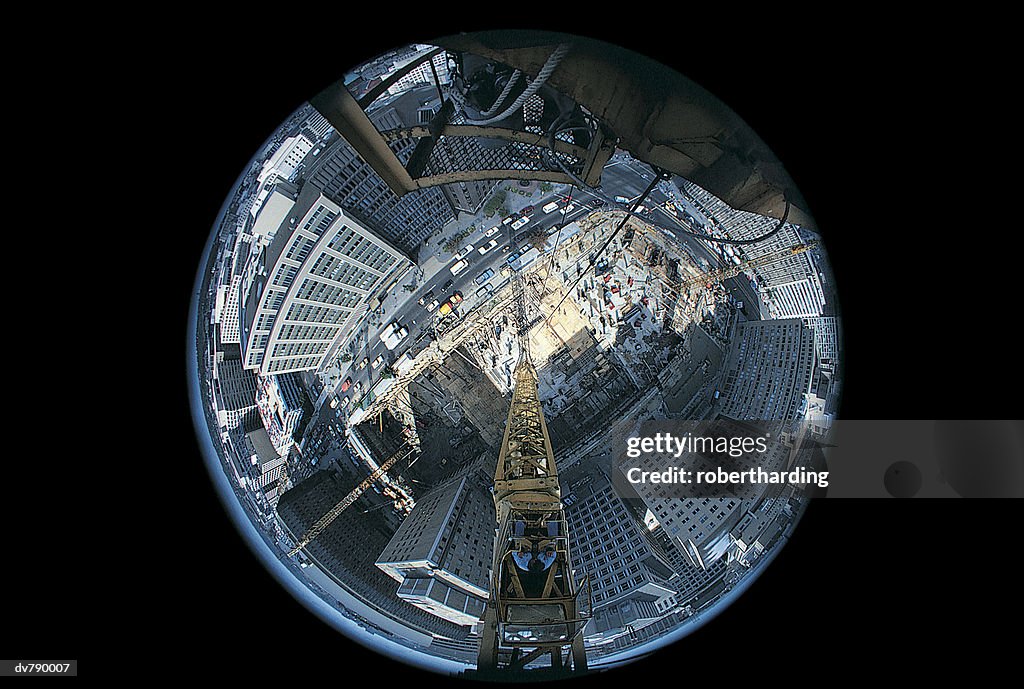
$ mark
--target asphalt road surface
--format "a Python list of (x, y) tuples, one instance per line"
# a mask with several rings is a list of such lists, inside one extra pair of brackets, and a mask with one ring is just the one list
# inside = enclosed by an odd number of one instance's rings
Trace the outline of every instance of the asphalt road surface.
[[(356, 382), (362, 382), (363, 394), (379, 378), (384, 366), (392, 362), (415, 343), (425, 341), (429, 336), (438, 310), (431, 313), (417, 301), (429, 292), (441, 303), (457, 291), (469, 298), (479, 287), (474, 280), (490, 267), (497, 275), (501, 267), (507, 263), (508, 253), (502, 250), (511, 242), (511, 225), (499, 225), (500, 231), (490, 238), (484, 236), (485, 231), (501, 220), (496, 218), (479, 223), (479, 228), (463, 240), (463, 247), (472, 244), (474, 248), (465, 258), (469, 265), (456, 275), (452, 275), (449, 267), (458, 261), (452, 256), (447, 265), (406, 297), (406, 301), (396, 310), (389, 311), (384, 317), (384, 324), (396, 321), (408, 329), (408, 336), (391, 352), (377, 336), (371, 336), (354, 355), (347, 372), (343, 370), (340, 382), (351, 376), (353, 388), (341, 394), (339, 384), (335, 394), (352, 396)], [(610, 196), (624, 196), (634, 201), (649, 184), (654, 175), (648, 165), (632, 160), (611, 162), (603, 171), (601, 191)], [(524, 238), (539, 231), (546, 231), (562, 221), (565, 193), (553, 192), (534, 202), (529, 224), (517, 230), (517, 241), (522, 247)], [(674, 239), (682, 247), (687, 247), (692, 254), (703, 257), (714, 267), (724, 264), (703, 242), (678, 233)], [(597, 197), (587, 191), (574, 189), (571, 197), (576, 208), (565, 218), (566, 224), (585, 216), (591, 209), (587, 204)], [(671, 199), (656, 187), (643, 203), (647, 209), (667, 203)], [(744, 293), (736, 298), (747, 300), (756, 298), (746, 278), (729, 281)], [(671, 228), (671, 216), (654, 209), (649, 217)], [(499, 244), (482, 256), (477, 250), (488, 243), (491, 238), (497, 239)], [(559, 200), (559, 209), (548, 214), (542, 211), (544, 204)], [(375, 369), (369, 362), (362, 370), (357, 367), (362, 360), (375, 361), (379, 355), (383, 363)], [(442, 288), (450, 279), (453, 283), (445, 292)]]

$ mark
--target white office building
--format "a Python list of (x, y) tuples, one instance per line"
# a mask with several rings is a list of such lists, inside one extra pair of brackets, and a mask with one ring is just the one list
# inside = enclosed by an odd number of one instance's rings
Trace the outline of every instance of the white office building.
[(320, 368), (333, 345), (348, 335), (366, 311), (368, 301), (391, 278), (411, 264), (402, 253), (346, 214), (338, 205), (322, 195), (315, 186), (307, 184), (292, 204), (270, 242), (251, 263), (251, 276), (242, 282), (241, 337), (244, 365), (265, 375)]

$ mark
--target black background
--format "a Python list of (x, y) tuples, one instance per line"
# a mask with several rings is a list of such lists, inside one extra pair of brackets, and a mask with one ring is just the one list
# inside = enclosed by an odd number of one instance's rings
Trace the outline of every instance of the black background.
[[(820, 227), (838, 284), (844, 331), (845, 383), (842, 418), (938, 419), (1018, 417), (1016, 343), (1006, 328), (1020, 311), (1015, 272), (998, 265), (1001, 206), (989, 200), (1001, 182), (1001, 169), (991, 162), (1002, 140), (989, 72), (996, 59), (976, 54), (971, 65), (945, 42), (875, 25), (812, 32), (781, 29), (772, 23), (724, 34), (722, 26), (678, 23), (653, 12), (641, 23), (610, 18), (606, 28), (559, 26), (628, 47), (674, 67), (719, 97), (751, 125), (783, 162), (805, 197)], [(791, 541), (749, 591), (715, 620), (666, 651), (604, 677), (614, 682), (797, 677), (828, 670), (838, 677), (881, 678), (887, 666), (912, 673), (941, 668), (1006, 667), (1009, 641), (998, 629), (1005, 618), (1013, 625), (1021, 613), (1010, 556), (1020, 521), (1019, 503), (986, 501), (822, 501), (813, 503)], [(140, 608), (137, 622), (120, 632), (118, 645), (93, 647), (91, 621), (77, 618), (61, 625), (15, 606), (23, 649), (55, 642), (99, 656), (119, 651), (147, 653), (173, 676), (189, 676), (199, 664), (234, 680), (260, 682), (352, 681), (361, 666), (370, 680), (422, 682), (439, 680), (361, 649), (311, 615), (273, 580), (244, 545), (216, 498), (193, 438), (183, 376), (172, 370), (168, 385), (181, 392), (162, 420), (157, 453), (174, 489), (154, 500), (148, 526), (160, 535), (124, 554), (138, 565), (133, 576), (118, 575)], [(170, 156), (144, 151), (164, 185), (160, 214), (175, 237), (160, 248), (169, 257), (165, 312), (167, 368), (181, 361), (187, 307), (197, 264), (213, 221), (240, 172), (278, 124), (304, 101), (355, 63), (402, 44), (484, 26), (381, 16), (332, 29), (305, 23), (285, 50), (267, 27), (264, 38), (225, 27), (203, 32), (201, 17), (179, 44), (155, 50), (159, 88), (143, 122)], [(67, 581), (36, 578), (39, 589), (53, 590)], [(984, 232), (995, 236), (967, 251), (964, 246)]]

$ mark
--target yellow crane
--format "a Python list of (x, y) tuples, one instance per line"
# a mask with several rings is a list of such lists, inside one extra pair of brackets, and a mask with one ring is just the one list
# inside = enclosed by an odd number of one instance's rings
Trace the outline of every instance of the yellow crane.
[(419, 450), (415, 447), (408, 447), (411, 441), (407, 440), (392, 455), (331, 509), (319, 519), (288, 553), (288, 557), (292, 557), (323, 533), (338, 516), (352, 504), (393, 466), (399, 461), (411, 456)]
[(577, 675), (588, 671), (582, 631), (591, 617), (590, 584), (586, 577), (578, 581), (572, 565), (568, 530), (552, 446), (539, 399), (537, 374), (529, 353), (528, 322), (521, 271), (516, 271), (512, 286), (520, 355), (504, 436), (494, 472), (493, 498), (496, 512), (497, 530), (494, 543), (489, 596), (484, 616), (477, 667), (474, 675), (488, 679), (500, 679), (528, 671), (526, 666), (547, 656), (547, 665), (534, 671), (556, 676)]
[(812, 241), (805, 244), (798, 244), (771, 252), (755, 258), (742, 261), (738, 264), (728, 266), (708, 273), (683, 280), (680, 285), (680, 289), (687, 288), (700, 284), (709, 285), (718, 283), (730, 278), (735, 277), (748, 270), (765, 266), (791, 256), (803, 253), (817, 246), (818, 241)]

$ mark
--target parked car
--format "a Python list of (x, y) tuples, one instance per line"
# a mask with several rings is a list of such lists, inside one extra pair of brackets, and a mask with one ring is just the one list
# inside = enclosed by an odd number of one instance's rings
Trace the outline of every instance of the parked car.
[(497, 239), (491, 239), (487, 244), (478, 248), (477, 251), (482, 255), (487, 253), (497, 245)]
[(450, 271), (452, 275), (456, 275), (467, 267), (468, 267), (468, 262), (464, 260), (461, 260), (451, 266)]
[(431, 313), (438, 307), (439, 303), (438, 299), (434, 299), (428, 304), (426, 306), (427, 311)]
[(369, 362), (369, 358), (364, 358), (363, 360), (359, 362), (358, 367), (357, 365), (358, 370), (362, 370), (366, 367)]
[(497, 225), (487, 230), (484, 234), (485, 237), (492, 237), (499, 232), (499, 227)]
[(492, 268), (488, 268), (488, 269), (481, 273), (474, 281), (477, 285), (481, 285), (488, 281), (494, 274), (494, 270)]
[(425, 294), (418, 300), (419, 305), (423, 306), (431, 299), (435, 296), (432, 289)]
[(383, 355), (379, 355), (372, 363), (371, 366), (374, 370), (378, 368), (382, 365), (383, 361)]
[[(348, 391), (352, 384), (352, 378), (348, 377), (343, 383), (340, 389), (341, 392), (344, 393)], [(336, 406), (336, 399), (335, 404)]]
[(463, 259), (470, 254), (471, 254), (475, 247), (471, 244), (468, 244), (456, 254), (454, 258), (458, 261)]

